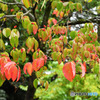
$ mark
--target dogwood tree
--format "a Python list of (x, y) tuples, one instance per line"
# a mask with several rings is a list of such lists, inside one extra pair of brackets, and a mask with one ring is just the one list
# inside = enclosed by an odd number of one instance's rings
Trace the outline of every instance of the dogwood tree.
[[(9, 0), (0, 0), (0, 25), (1, 23), (0, 30), (0, 85), (2, 86), (6, 79), (11, 83), (14, 85), (18, 84), (19, 81), (21, 83), (20, 84), (28, 79), (28, 88), (25, 96), (25, 100), (33, 100), (34, 95), (37, 87), (45, 87), (45, 90), (47, 90), (50, 82), (43, 79), (41, 77), (45, 75), (47, 70), (50, 70), (49, 66), (48, 68), (49, 61), (57, 61), (60, 65), (63, 61), (64, 65), (60, 70), (62, 70), (63, 76), (68, 82), (72, 82), (78, 80), (74, 77), (76, 77), (80, 75), (79, 81), (80, 80), (85, 77), (85, 75), (89, 73), (97, 75), (98, 78), (100, 74), (100, 58), (99, 60), (100, 54), (100, 45), (98, 41), (99, 34), (100, 30), (100, 5), (99, 7), (100, 2), (89, 0), (80, 0), (79, 2), (76, 0), (69, 0), (65, 1), (61, 0)], [(78, 23), (78, 27), (79, 28), (74, 31), (72, 31), (73, 25), (77, 25)], [(57, 73), (58, 76), (61, 73)], [(85, 25), (81, 26), (83, 23)], [(19, 87), (19, 85), (16, 86)], [(91, 11), (94, 10), (96, 11)]]

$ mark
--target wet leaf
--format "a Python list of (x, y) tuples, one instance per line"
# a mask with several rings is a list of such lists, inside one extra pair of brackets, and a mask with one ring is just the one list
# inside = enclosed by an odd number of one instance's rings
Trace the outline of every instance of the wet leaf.
[(75, 63), (73, 62), (70, 62), (66, 63), (63, 67), (63, 72), (66, 79), (72, 82), (75, 76)]

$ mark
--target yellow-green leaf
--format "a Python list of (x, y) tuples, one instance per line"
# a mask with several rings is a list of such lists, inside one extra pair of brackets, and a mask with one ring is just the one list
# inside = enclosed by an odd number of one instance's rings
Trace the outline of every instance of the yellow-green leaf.
[(26, 6), (24, 7), (29, 8), (30, 7), (30, 3), (29, 0), (22, 0), (22, 3)]
[(6, 50), (5, 49), (5, 45), (2, 39), (0, 39), (0, 49)]
[(49, 89), (48, 88), (48, 84), (49, 85), (48, 81), (46, 81), (45, 86), (45, 90)]
[(35, 40), (35, 50), (37, 50), (39, 45), (37, 40)]
[(33, 82), (33, 85), (36, 89), (38, 85), (38, 80), (36, 78)]
[(3, 34), (5, 37), (9, 37), (11, 33), (11, 29), (9, 28), (4, 28), (3, 30)]

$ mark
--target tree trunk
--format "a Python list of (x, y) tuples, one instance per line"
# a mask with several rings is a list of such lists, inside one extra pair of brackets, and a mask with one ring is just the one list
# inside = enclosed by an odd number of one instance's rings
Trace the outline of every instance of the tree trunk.
[(52, 1), (48, 0), (46, 6), (45, 12), (43, 17), (43, 21), (41, 27), (43, 27), (43, 25), (47, 25), (47, 23), (51, 9), (51, 2)]
[(100, 24), (98, 24), (98, 40), (100, 43)]
[(36, 90), (33, 85), (33, 82), (36, 78), (35, 72), (33, 72), (33, 73), (29, 78), (28, 89), (25, 96), (25, 100), (33, 100), (34, 94)]

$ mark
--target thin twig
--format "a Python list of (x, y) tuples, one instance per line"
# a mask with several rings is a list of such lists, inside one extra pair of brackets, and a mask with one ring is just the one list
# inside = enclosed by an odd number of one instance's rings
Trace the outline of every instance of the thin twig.
[(23, 4), (18, 2), (16, 3), (11, 3), (0, 1), (0, 3), (6, 4), (9, 5), (23, 5)]

